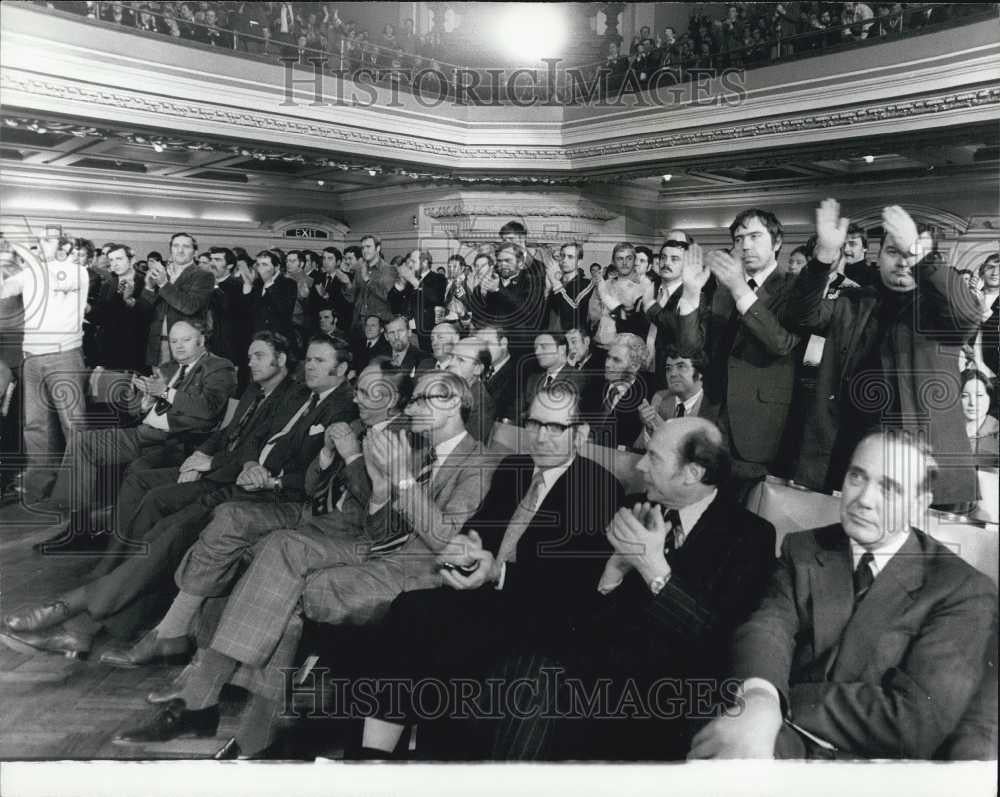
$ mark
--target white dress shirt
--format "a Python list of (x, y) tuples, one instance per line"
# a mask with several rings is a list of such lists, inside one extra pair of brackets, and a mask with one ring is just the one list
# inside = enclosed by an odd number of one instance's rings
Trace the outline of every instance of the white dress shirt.
[[(168, 417), (168, 413), (157, 414), (152, 406), (147, 412), (142, 423), (162, 431), (170, 432)], [(171, 405), (173, 404), (177, 393), (175, 386), (178, 382), (181, 370), (185, 366), (179, 366), (169, 381), (163, 396)], [(187, 365), (187, 369), (185, 372), (185, 378), (200, 360), (206, 352), (202, 352), (197, 358)], [(155, 397), (152, 402), (155, 406)]]

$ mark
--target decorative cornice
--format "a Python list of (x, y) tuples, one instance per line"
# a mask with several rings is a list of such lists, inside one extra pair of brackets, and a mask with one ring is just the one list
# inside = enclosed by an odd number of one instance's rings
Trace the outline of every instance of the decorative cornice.
[[(54, 99), (62, 103), (78, 103), (90, 109), (101, 107), (158, 117), (175, 129), (179, 118), (226, 127), (219, 134), (244, 134), (260, 143), (260, 133), (311, 138), (317, 147), (352, 147), (377, 148), (397, 160), (402, 156), (416, 162), (423, 160), (463, 172), (444, 175), (427, 174), (420, 177), (456, 182), (491, 179), (502, 185), (518, 180), (527, 185), (532, 178), (469, 174), (468, 169), (531, 168), (530, 163), (546, 169), (570, 169), (577, 161), (598, 160), (604, 170), (609, 166), (608, 159), (656, 151), (659, 157), (670, 158), (672, 152), (694, 145), (721, 143), (732, 146), (735, 142), (936, 116), (958, 111), (1000, 106), (1000, 85), (883, 102), (867, 106), (685, 131), (678, 130), (564, 147), (548, 146), (487, 146), (462, 144), (342, 125), (328, 120), (312, 120), (203, 102), (148, 95), (123, 89), (42, 77), (16, 69), (0, 69), (0, 85), (11, 105), (11, 93)], [(579, 184), (583, 176), (534, 177), (543, 184)]]
[(486, 204), (473, 202), (457, 201), (425, 206), (423, 210), (426, 215), (435, 219), (450, 219), (476, 217), (516, 217), (520, 218), (543, 217), (571, 218), (604, 222), (614, 219), (618, 214), (586, 201), (563, 205), (549, 203), (545, 205), (527, 206), (515, 200), (507, 204)]

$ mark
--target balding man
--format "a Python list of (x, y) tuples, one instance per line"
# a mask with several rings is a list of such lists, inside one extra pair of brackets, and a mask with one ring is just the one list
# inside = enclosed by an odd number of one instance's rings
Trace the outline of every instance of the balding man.
[(473, 439), (485, 445), (491, 439), (496, 413), (496, 402), (483, 381), (483, 376), (492, 365), (492, 357), (488, 343), (479, 337), (468, 337), (455, 344), (446, 366), (446, 370), (462, 378), (468, 386), (472, 397), (472, 405), (466, 418), (466, 427)]
[[(595, 588), (604, 598), (591, 616), (577, 622), (575, 644), (554, 655), (551, 644), (507, 659), (501, 666), (504, 682), (555, 685), (532, 690), (539, 702), (520, 705), (502, 722), (491, 754), (500, 759), (579, 758), (666, 760), (684, 757), (690, 736), (686, 718), (697, 711), (698, 689), (720, 676), (725, 660), (723, 653), (731, 633), (761, 598), (774, 560), (775, 532), (773, 526), (733, 501), (721, 488), (729, 474), (730, 458), (719, 429), (706, 419), (687, 417), (669, 421), (658, 428), (637, 468), (644, 482), (645, 495), (629, 497), (605, 529), (613, 551)], [(568, 722), (553, 722), (558, 706), (568, 707), (565, 678), (576, 678), (592, 696), (603, 694), (596, 687), (606, 685), (605, 704)], [(622, 706), (636, 708), (636, 715), (630, 718)]]
[(423, 360), (418, 366), (418, 370), (445, 370), (450, 359), (452, 352), (460, 337), (459, 332), (453, 324), (447, 322), (443, 322), (434, 326), (430, 335), (431, 356)]

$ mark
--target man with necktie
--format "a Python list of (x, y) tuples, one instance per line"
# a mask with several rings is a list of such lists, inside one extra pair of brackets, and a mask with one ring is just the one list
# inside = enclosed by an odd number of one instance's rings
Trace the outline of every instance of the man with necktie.
[[(507, 659), (501, 669), (507, 683), (523, 678), (540, 687), (554, 671), (581, 684), (589, 691), (597, 684), (607, 684), (606, 702), (557, 722), (558, 706), (569, 706), (567, 688), (535, 688), (536, 704), (518, 704), (518, 714), (505, 719), (495, 736), (491, 756), (498, 759), (595, 758), (633, 760), (677, 760), (685, 755), (690, 737), (688, 717), (698, 710), (699, 689), (718, 681), (731, 631), (746, 618), (761, 597), (774, 561), (775, 537), (774, 526), (746, 510), (721, 489), (729, 475), (729, 456), (718, 428), (706, 419), (686, 417), (662, 425), (653, 433), (648, 450), (636, 466), (645, 483), (645, 495), (627, 498), (605, 530), (613, 552), (590, 589), (602, 597), (595, 611), (578, 625), (572, 644), (561, 650), (541, 647)], [(629, 695), (639, 695), (634, 716), (628, 716)]]
[(581, 394), (589, 379), (588, 375), (570, 366), (568, 362), (569, 348), (566, 334), (554, 331), (540, 333), (535, 339), (534, 348), (537, 370), (529, 374), (526, 384), (525, 395), (521, 416), (526, 417), (536, 394), (544, 390), (548, 391), (559, 385)]
[[(997, 592), (991, 580), (914, 526), (926, 518), (937, 466), (927, 445), (904, 430), (886, 429), (863, 438), (854, 451), (842, 487), (840, 523), (785, 536), (780, 559), (762, 603), (734, 636), (731, 675), (740, 681), (738, 696), (741, 710), (727, 712), (703, 728), (694, 739), (689, 758), (948, 758), (955, 754), (953, 742), (964, 737), (965, 718), (982, 708), (990, 718), (979, 740), (978, 758), (996, 757), (996, 673), (986, 663), (996, 649)], [(985, 678), (992, 682), (992, 706), (974, 705)]]
[(665, 350), (664, 373), (668, 388), (656, 392), (650, 401), (640, 404), (639, 410), (645, 428), (638, 446), (644, 449), (655, 430), (668, 420), (686, 417), (701, 417), (716, 421), (718, 408), (706, 401), (703, 386), (704, 373), (707, 366), (703, 355), (699, 352), (686, 356), (673, 345)]
[[(782, 245), (782, 223), (768, 210), (751, 209), (741, 212), (730, 226), (733, 250), (710, 252), (703, 262), (700, 246), (691, 245), (685, 253), (683, 271), (683, 293), (677, 305), (677, 343), (683, 352), (704, 351), (708, 364), (704, 384), (708, 398), (720, 407), (718, 423), (730, 449), (736, 479), (745, 487), (764, 476), (777, 455), (792, 398), (798, 337), (780, 324), (795, 278), (778, 270), (776, 257)], [(704, 290), (712, 275), (719, 282), (715, 291)]]
[[(146, 544), (141, 555), (131, 556), (101, 578), (59, 596), (55, 601), (7, 616), (9, 634), (1, 638), (31, 649), (54, 652), (84, 653), (89, 651), (93, 637), (103, 625), (112, 629), (117, 637), (128, 637), (148, 619), (148, 614), (157, 612), (163, 577), (172, 572), (208, 521), (215, 506), (234, 499), (266, 503), (299, 502), (305, 498), (305, 470), (322, 448), (325, 428), (332, 422), (353, 420), (357, 413), (347, 376), (351, 354), (325, 336), (312, 339), (307, 352), (305, 371), (306, 390), (298, 389), (284, 397), (261, 435), (254, 425), (222, 467), (213, 468), (214, 460), (197, 451), (177, 470), (168, 468), (166, 477), (154, 470), (137, 474), (138, 484), (159, 485), (147, 490), (132, 520), (132, 541)], [(71, 625), (50, 630), (67, 619), (82, 617)], [(180, 654), (184, 648), (179, 645), (179, 650), (161, 651), (162, 656)]]
[(612, 448), (619, 446), (633, 446), (643, 431), (643, 421), (639, 411), (640, 406), (653, 395), (647, 380), (641, 372), (648, 359), (648, 348), (641, 338), (631, 333), (618, 333), (609, 349), (605, 363), (603, 380), (593, 380), (585, 387), (582, 400), (583, 410), (592, 430), (595, 443)]
[(223, 416), (235, 382), (235, 371), (232, 363), (207, 351), (205, 347), (204, 323), (196, 320), (181, 320), (171, 328), (170, 343), (173, 359), (148, 377), (134, 377), (133, 386), (142, 396), (140, 408), (142, 420), (132, 427), (90, 430), (70, 437), (56, 484), (49, 502), (52, 508), (64, 514), (72, 512), (67, 525), (87, 515), (92, 507), (115, 502), (113, 495), (102, 501), (96, 494), (97, 467), (105, 465), (124, 465), (143, 458), (151, 466), (160, 467), (178, 459), (167, 455), (168, 444), (189, 442), (209, 432)]
[[(404, 594), (395, 601), (380, 638), (386, 649), (374, 653), (379, 675), (413, 678), (486, 677), (498, 657), (514, 650), (564, 642), (602, 600), (595, 587), (610, 550), (602, 532), (624, 496), (621, 486), (609, 471), (579, 454), (590, 432), (579, 411), (579, 396), (571, 390), (539, 391), (524, 422), (523, 453), (511, 455), (498, 465), (492, 486), (478, 511), (438, 557), (444, 587)], [(385, 757), (392, 752), (405, 726), (384, 720), (386, 706), (365, 722), (363, 743), (368, 755)], [(430, 742), (433, 757), (459, 757), (474, 738), (488, 734), (490, 724), (464, 723), (454, 733), (465, 738), (460, 751), (450, 742)], [(448, 722), (423, 724), (417, 704), (407, 711), (409, 722), (421, 721), (421, 740), (449, 733)], [(406, 651), (406, 656), (389, 655), (393, 651)]]

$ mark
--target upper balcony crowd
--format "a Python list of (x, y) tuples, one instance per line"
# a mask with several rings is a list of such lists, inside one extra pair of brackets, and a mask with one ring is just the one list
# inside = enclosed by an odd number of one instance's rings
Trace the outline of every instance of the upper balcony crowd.
[[(483, 63), (460, 66), (454, 53), (457, 33), (445, 33), (441, 24), (420, 36), (411, 17), (397, 26), (387, 22), (380, 32), (368, 31), (353, 20), (343, 18), (335, 3), (239, 2), (216, 0), (195, 2), (104, 0), (33, 0), (34, 4), (133, 29), (261, 57), (309, 66), (318, 60), (324, 68), (352, 74), (370, 69), (370, 82), (390, 82), (414, 90), (451, 96), (462, 83), (458, 70), (480, 72), (481, 83), (488, 86)], [(729, 5), (724, 15), (713, 16), (697, 11), (691, 15), (686, 32), (669, 26), (658, 32), (644, 25), (627, 46), (616, 32), (599, 37), (608, 54), (603, 61), (572, 67), (588, 80), (600, 79), (599, 94), (641, 91), (669, 76), (670, 83), (709, 76), (727, 69), (745, 69), (877, 41), (913, 35), (981, 19), (997, 12), (996, 3), (917, 3), (809, 2), (765, 3), (743, 2)], [(559, 86), (568, 84), (562, 65), (557, 71)], [(428, 79), (414, 79), (422, 70), (432, 74)]]

